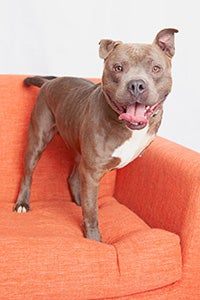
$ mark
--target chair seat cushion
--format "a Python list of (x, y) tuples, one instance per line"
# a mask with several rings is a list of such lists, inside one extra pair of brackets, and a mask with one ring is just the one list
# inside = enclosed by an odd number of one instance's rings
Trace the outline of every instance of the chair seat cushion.
[(0, 294), (2, 299), (71, 299), (98, 299), (133, 294), (159, 288), (170, 284), (181, 278), (181, 254), (179, 237), (172, 233), (159, 229), (152, 229), (146, 224), (134, 213), (111, 196), (102, 196), (99, 200), (99, 223), (104, 243), (89, 240), (83, 237), (81, 208), (69, 201), (52, 199), (48, 201), (42, 199), (32, 203), (31, 212), (24, 214), (19, 214), (12, 212), (12, 203), (0, 203), (1, 216), (0, 243), (1, 252), (0, 273)]

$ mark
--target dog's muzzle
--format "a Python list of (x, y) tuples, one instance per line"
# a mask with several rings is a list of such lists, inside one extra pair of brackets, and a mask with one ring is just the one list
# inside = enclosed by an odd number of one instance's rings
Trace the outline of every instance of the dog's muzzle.
[(126, 107), (124, 107), (124, 112), (119, 115), (119, 120), (124, 120), (126, 124), (127, 127), (133, 130), (139, 130), (144, 128), (147, 124), (149, 120), (149, 118), (157, 114), (157, 112), (160, 108), (161, 107), (164, 100), (162, 100), (152, 106), (147, 106), (137, 102)]

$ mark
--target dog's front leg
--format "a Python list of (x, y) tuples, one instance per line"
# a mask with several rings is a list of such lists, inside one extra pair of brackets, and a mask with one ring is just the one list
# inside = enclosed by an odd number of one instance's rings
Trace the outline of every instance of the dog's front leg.
[(99, 181), (98, 176), (95, 171), (92, 170), (84, 167), (83, 164), (80, 164), (79, 167), (80, 182), (81, 190), (81, 202), (83, 218), (83, 222), (85, 235), (87, 238), (101, 242), (101, 236), (98, 227), (98, 191)]

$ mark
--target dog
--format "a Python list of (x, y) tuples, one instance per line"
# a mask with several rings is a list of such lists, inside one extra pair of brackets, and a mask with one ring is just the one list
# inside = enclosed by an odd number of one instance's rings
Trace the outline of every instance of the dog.
[(38, 76), (25, 78), (24, 83), (28, 86), (33, 85), (41, 88), (34, 108), (32, 112), (25, 158), (25, 165), (19, 193), (14, 209), (17, 213), (24, 213), (30, 211), (30, 191), (33, 172), (40, 157), (48, 144), (57, 133), (62, 137), (66, 145), (74, 150), (76, 156), (74, 168), (68, 180), (73, 199), (77, 205), (81, 205), (83, 218), (84, 232), (85, 236), (91, 240), (102, 241), (98, 226), (98, 207), (97, 198), (100, 179), (110, 170), (123, 167), (140, 155), (153, 140), (161, 123), (164, 102), (172, 87), (171, 66), (171, 60), (175, 51), (174, 36), (179, 30), (168, 28), (160, 31), (156, 36), (152, 44), (134, 44), (104, 39), (100, 41), (99, 55), (104, 61), (104, 69), (101, 83), (95, 84), (85, 79), (69, 77), (42, 77)]

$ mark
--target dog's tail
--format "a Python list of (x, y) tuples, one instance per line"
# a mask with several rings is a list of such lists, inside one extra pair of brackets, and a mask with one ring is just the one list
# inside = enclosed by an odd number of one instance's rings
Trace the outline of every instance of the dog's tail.
[(39, 76), (35, 76), (33, 77), (28, 77), (24, 79), (24, 84), (27, 86), (35, 86), (40, 87), (45, 83), (50, 80), (52, 80), (58, 77), (50, 76), (43, 76), (45, 77)]

